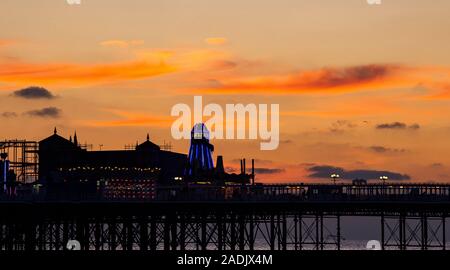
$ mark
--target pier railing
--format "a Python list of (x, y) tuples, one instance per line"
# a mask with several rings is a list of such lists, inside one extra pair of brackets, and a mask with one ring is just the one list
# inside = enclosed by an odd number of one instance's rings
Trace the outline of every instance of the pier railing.
[(372, 185), (353, 185), (345, 184), (337, 185), (315, 184), (280, 184), (276, 185), (234, 185), (221, 187), (211, 186), (167, 187), (158, 187), (155, 200), (169, 201), (176, 200), (186, 201), (207, 200), (238, 201), (346, 201), (450, 201), (450, 185), (440, 184)]
[(200, 185), (160, 186), (156, 187), (151, 190), (134, 190), (130, 192), (126, 189), (114, 193), (108, 192), (107, 197), (101, 189), (94, 192), (77, 191), (65, 193), (49, 192), (44, 189), (37, 193), (23, 193), (19, 192), (13, 196), (4, 194), (0, 195), (0, 201), (18, 201), (22, 200), (31, 201), (145, 201), (303, 201), (307, 202), (330, 201), (387, 201), (450, 202), (450, 184), (376, 184), (363, 185), (341, 184), (334, 185), (326, 184), (306, 184), (296, 183), (294, 184), (286, 184), (228, 185), (224, 186)]
[(40, 192), (31, 194), (19, 193), (12, 197), (3, 197), (0, 205), (0, 251), (27, 250), (64, 250), (69, 240), (78, 240), (82, 250), (249, 250), (314, 250), (341, 249), (347, 232), (341, 224), (342, 218), (365, 216), (379, 219), (379, 237), (381, 249), (437, 249), (444, 250), (448, 248), (446, 225), (450, 216), (450, 185), (433, 184), (357, 185), (280, 184), (276, 185), (236, 185), (220, 186), (200, 185), (156, 187), (153, 196), (149, 196), (148, 190), (128, 192), (122, 189), (116, 194), (108, 193), (106, 198), (102, 192), (65, 194)]

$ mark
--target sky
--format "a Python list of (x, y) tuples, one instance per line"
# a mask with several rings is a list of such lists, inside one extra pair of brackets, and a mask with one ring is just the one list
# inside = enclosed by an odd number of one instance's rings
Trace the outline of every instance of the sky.
[(59, 134), (67, 138), (76, 131), (80, 142), (92, 144), (94, 149), (123, 149), (125, 145), (144, 141), (148, 132), (151, 140), (158, 144), (171, 143), (174, 151), (188, 153), (189, 140), (173, 140), (170, 129), (175, 118), (170, 115), (171, 109), (177, 103), (193, 104), (194, 95), (202, 95), (204, 104), (280, 104), (280, 143), (278, 149), (271, 151), (260, 151), (260, 140), (212, 140), (215, 147), (214, 157), (222, 154), (228, 171), (236, 171), (240, 158), (256, 159), (257, 182), (328, 182), (330, 173), (339, 173), (345, 181), (360, 177), (374, 179), (387, 174), (392, 181), (450, 182), (450, 52), (450, 2), (446, 0), (383, 0), (381, 5), (368, 5), (366, 0), (249, 0), (243, 1), (193, 0), (81, 0), (81, 5), (68, 5), (65, 0), (2, 0), (0, 4), (0, 120), (2, 124), (0, 139), (14, 138), (40, 140), (52, 134), (55, 126)]

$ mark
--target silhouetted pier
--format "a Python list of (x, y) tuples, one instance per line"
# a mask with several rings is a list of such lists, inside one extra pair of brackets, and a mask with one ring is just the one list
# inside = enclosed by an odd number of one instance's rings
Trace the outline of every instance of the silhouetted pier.
[(438, 184), (332, 185), (296, 184), (275, 185), (194, 186), (158, 187), (152, 199), (129, 198), (125, 201), (98, 197), (63, 201), (34, 197), (10, 198), (2, 197), (0, 204), (0, 250), (64, 250), (68, 240), (75, 239), (79, 241), (83, 250), (247, 250), (264, 249), (269, 250), (342, 249), (342, 233), (341, 218), (348, 216), (368, 216), (379, 217), (381, 245), (383, 249), (446, 249), (446, 223), (450, 209), (450, 185)]

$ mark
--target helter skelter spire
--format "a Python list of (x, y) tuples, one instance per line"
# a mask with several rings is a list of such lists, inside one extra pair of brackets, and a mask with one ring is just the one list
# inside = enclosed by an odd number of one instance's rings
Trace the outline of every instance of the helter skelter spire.
[(214, 151), (213, 145), (209, 143), (209, 132), (206, 126), (202, 123), (196, 123), (191, 132), (191, 143), (189, 153), (189, 167), (186, 172), (186, 174), (192, 176), (198, 171), (202, 171), (203, 172), (213, 170), (214, 166), (212, 156), (212, 151)]

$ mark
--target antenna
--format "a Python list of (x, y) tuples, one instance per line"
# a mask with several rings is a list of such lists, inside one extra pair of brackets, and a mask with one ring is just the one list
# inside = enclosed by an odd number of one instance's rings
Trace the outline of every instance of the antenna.
[(255, 161), (256, 160), (252, 159), (252, 170), (251, 174), (252, 180), (252, 185), (256, 184), (255, 183), (255, 169), (254, 164), (255, 166)]

